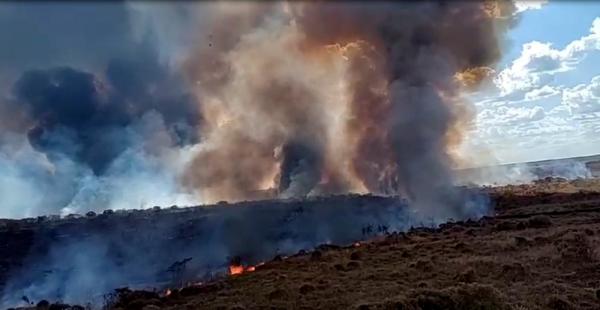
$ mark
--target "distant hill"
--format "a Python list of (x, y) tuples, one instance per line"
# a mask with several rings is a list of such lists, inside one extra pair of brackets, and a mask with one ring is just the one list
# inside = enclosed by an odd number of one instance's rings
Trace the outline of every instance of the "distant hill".
[(459, 182), (464, 183), (489, 184), (504, 184), (527, 183), (537, 179), (542, 179), (548, 177), (559, 177), (568, 179), (587, 178), (593, 178), (600, 177), (600, 155), (593, 155), (578, 157), (555, 159), (521, 163), (514, 163), (456, 170)]

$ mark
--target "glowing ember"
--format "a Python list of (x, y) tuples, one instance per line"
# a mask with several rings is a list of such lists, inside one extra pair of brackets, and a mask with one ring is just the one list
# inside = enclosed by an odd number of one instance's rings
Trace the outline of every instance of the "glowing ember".
[(254, 266), (249, 266), (245, 267), (242, 265), (230, 265), (229, 268), (229, 274), (232, 275), (238, 275), (247, 272), (252, 272), (256, 270), (256, 266), (260, 266), (264, 264), (264, 262), (262, 262)]
[(235, 275), (240, 274), (244, 272), (244, 267), (240, 265), (236, 266), (235, 265), (231, 265), (230, 267), (229, 265), (229, 271), (230, 275)]

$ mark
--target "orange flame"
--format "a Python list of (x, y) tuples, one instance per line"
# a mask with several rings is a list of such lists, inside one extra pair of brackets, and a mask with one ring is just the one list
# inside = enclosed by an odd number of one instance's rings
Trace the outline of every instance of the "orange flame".
[(260, 266), (264, 264), (264, 262), (262, 262), (254, 266), (249, 266), (245, 267), (242, 265), (230, 265), (229, 268), (229, 274), (232, 275), (238, 275), (247, 272), (252, 272), (256, 270), (256, 266)]
[(242, 274), (244, 271), (244, 267), (241, 265), (238, 266), (232, 265), (230, 266), (229, 267), (229, 271), (230, 275), (235, 275)]

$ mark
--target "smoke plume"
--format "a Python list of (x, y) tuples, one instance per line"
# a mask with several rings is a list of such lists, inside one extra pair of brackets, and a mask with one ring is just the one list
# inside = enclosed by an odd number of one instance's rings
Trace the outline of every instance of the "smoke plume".
[(251, 199), (261, 191), (273, 188), (283, 197), (298, 197), (326, 192), (346, 192), (399, 193), (409, 198), (416, 207), (443, 216), (464, 216), (463, 202), (454, 190), (449, 149), (459, 143), (462, 130), (470, 120), (469, 106), (461, 97), (461, 89), (475, 86), (491, 69), (500, 56), (499, 32), (509, 24), (513, 7), (511, 2), (374, 2), (312, 2), (255, 4), (251, 10), (242, 10), (235, 4), (216, 6), (217, 14), (207, 23), (209, 42), (203, 42), (185, 63), (189, 78), (198, 84), (197, 92), (203, 103), (205, 141), (186, 176), (187, 185), (209, 201)]
[[(202, 119), (198, 104), (181, 74), (159, 56), (156, 35), (150, 31), (136, 37), (131, 26), (133, 22), (132, 11), (123, 4), (99, 3), (96, 10), (86, 4), (60, 3), (49, 5), (42, 3), (7, 3), (0, 6), (0, 12), (7, 15), (1, 22), (11, 25), (0, 30), (0, 40), (12, 47), (13, 55), (4, 55), (12, 61), (4, 65), (0, 77), (8, 81), (0, 99), (0, 194), (3, 198), (0, 217), (23, 217), (54, 213), (84, 212), (112, 208), (129, 208), (150, 207), (156, 204), (189, 203), (198, 201), (182, 190), (178, 178), (190, 149), (199, 142), (199, 125)], [(16, 32), (28, 40), (18, 40), (12, 32)], [(59, 38), (47, 43), (47, 36)], [(45, 20), (41, 28), (36, 23), (41, 19)], [(64, 18), (73, 21), (69, 25)]]
[[(471, 119), (470, 105), (461, 97), (462, 90), (475, 88), (492, 70), (500, 55), (501, 34), (513, 21), (514, 5), (509, 1), (435, 1), (367, 2), (312, 1), (308, 2), (229, 2), (190, 4), (97, 3), (97, 11), (84, 4), (6, 3), (0, 9), (7, 27), (0, 31), (0, 40), (13, 47), (11, 59), (0, 72), (3, 88), (0, 103), (0, 193), (9, 203), (4, 205), (0, 216), (19, 217), (58, 212), (64, 213), (159, 204), (235, 201), (277, 196), (284, 198), (350, 192), (404, 195), (418, 209), (441, 218), (469, 216), (462, 198), (453, 188), (452, 153)], [(32, 20), (45, 11), (44, 27), (37, 27)], [(15, 29), (25, 40), (18, 40), (8, 28)], [(78, 16), (69, 24), (64, 16)], [(55, 36), (61, 39), (50, 42), (45, 38)]]

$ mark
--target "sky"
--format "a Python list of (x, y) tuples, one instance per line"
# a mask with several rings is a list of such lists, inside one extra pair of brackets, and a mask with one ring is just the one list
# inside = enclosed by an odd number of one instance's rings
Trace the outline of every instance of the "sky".
[[(476, 166), (588, 155), (600, 153), (600, 105), (598, 101), (600, 83), (600, 1), (524, 0), (519, 2), (519, 22), (508, 32), (503, 55), (496, 69), (496, 77), (479, 91), (468, 95), (468, 99), (474, 103), (476, 116), (461, 149), (471, 166)], [(10, 25), (25, 24), (24, 19), (43, 19), (46, 9), (30, 10), (24, 5), (22, 13), (12, 12), (5, 6), (0, 9), (0, 38), (12, 42), (13, 49), (0, 49), (0, 91), (12, 85), (12, 77), (24, 67), (48, 66), (54, 64), (70, 64), (96, 71), (92, 66), (104, 63), (109, 56), (131, 53), (132, 49), (125, 19), (126, 11), (102, 4), (72, 7), (66, 4), (48, 6), (53, 12), (52, 26), (41, 29), (30, 26), (22, 29), (23, 35), (16, 36)], [(147, 18), (156, 15), (172, 17), (155, 20), (167, 20), (168, 24), (152, 24), (161, 44), (158, 51), (159, 56), (178, 54), (177, 48), (185, 38), (175, 30), (181, 28), (182, 19), (177, 14), (187, 11), (180, 6), (144, 5), (134, 2), (128, 6)], [(70, 29), (68, 16), (92, 16), (85, 31)], [(67, 43), (73, 46), (83, 46), (96, 52), (80, 51), (76, 48), (66, 49), (60, 47)], [(39, 50), (44, 50), (43, 56), (37, 55)], [(137, 20), (133, 26), (143, 23)]]
[(469, 158), (477, 158), (471, 165), (487, 165), (490, 161), (500, 163), (521, 162), (547, 159), (600, 154), (600, 1), (525, 1), (521, 3), (520, 21), (508, 32), (503, 56), (490, 83), (468, 97), (475, 103), (477, 115), (473, 127), (464, 144), (465, 151), (476, 155)]
[[(204, 2), (144, 2), (76, 4), (69, 2), (33, 2), (0, 2), (0, 59), (0, 198), (0, 217), (19, 217), (51, 213), (65, 214), (106, 208), (145, 207), (170, 204), (189, 205), (197, 203), (199, 195), (190, 195), (190, 187), (195, 190), (203, 186), (182, 185), (182, 177), (201, 148), (200, 126), (204, 120), (196, 97), (198, 87), (188, 79), (195, 77), (195, 62), (185, 62), (188, 51), (196, 51), (196, 44), (212, 46), (211, 18), (218, 20), (252, 8), (239, 6), (206, 8)], [(508, 31), (502, 44), (502, 57), (494, 68), (495, 72), (477, 91), (464, 94), (473, 105), (472, 124), (459, 150), (465, 159), (462, 166), (484, 166), (496, 164), (600, 154), (600, 1), (530, 0), (519, 3), (518, 22)], [(240, 55), (253, 55), (254, 50), (240, 44)], [(243, 93), (244, 89), (232, 84), (224, 84)], [(269, 128), (263, 123), (247, 121), (262, 128)], [(246, 104), (248, 96), (240, 96), (239, 103)], [(263, 41), (248, 42), (262, 48)], [(224, 23), (229, 30), (237, 24)], [(241, 28), (254, 26), (240, 22)], [(271, 151), (265, 157), (273, 160)], [(276, 24), (265, 23), (267, 29)], [(184, 63), (191, 67), (181, 70)], [(251, 174), (253, 169), (241, 169)], [(135, 188), (122, 184), (136, 184)]]

